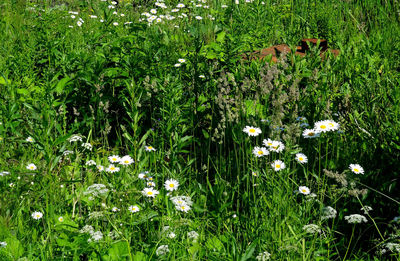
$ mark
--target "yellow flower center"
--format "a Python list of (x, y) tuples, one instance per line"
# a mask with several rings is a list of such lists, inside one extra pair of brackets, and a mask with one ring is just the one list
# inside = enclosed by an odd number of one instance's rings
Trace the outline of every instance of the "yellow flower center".
[(261, 151), (258, 151), (258, 154), (261, 155), (263, 154), (263, 151), (259, 150)]
[(124, 163), (128, 164), (130, 162), (127, 160), (125, 160)]
[(169, 187), (172, 187), (170, 188), (174, 187), (174, 184), (170, 183), (172, 184), (169, 184)]
[(310, 136), (314, 136), (316, 134), (312, 132), (310, 132), (306, 135)]
[(276, 168), (280, 168), (281, 166), (282, 165), (278, 164), (277, 163)]
[(334, 124), (332, 123), (327, 124), (332, 127), (334, 127)]
[(111, 167), (110, 170), (115, 170), (115, 167)]
[(301, 157), (298, 159), (301, 161), (303, 161), (303, 158)]
[(112, 161), (117, 161), (117, 159), (116, 158), (112, 158)]
[(255, 133), (257, 131), (254, 129), (249, 129), (250, 134), (251, 133)]
[(153, 192), (150, 191), (146, 193), (149, 195), (153, 195)]
[(324, 125), (321, 125), (320, 127), (321, 129), (325, 129), (328, 128)]
[(276, 149), (278, 148), (278, 146), (274, 146), (271, 148)]
[(33, 166), (29, 166), (31, 167), (29, 168), (33, 170), (35, 168)]
[(356, 168), (355, 167), (354, 172), (358, 172), (360, 171)]
[(185, 208), (185, 206), (180, 206), (182, 207), (180, 208), (184, 210)]
[(302, 192), (305, 193), (308, 191), (306, 189), (302, 189)]
[(150, 150), (154, 148), (151, 146), (148, 147), (149, 151)]

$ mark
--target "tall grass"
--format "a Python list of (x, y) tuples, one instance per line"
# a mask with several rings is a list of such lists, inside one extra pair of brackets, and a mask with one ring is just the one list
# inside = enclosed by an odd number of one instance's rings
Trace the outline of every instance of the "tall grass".
[[(0, 256), (2, 260), (232, 260), (387, 260), (399, 258), (399, 202), (398, 193), (399, 123), (399, 7), (396, 1), (241, 1), (238, 5), (233, 1), (182, 1), (186, 6), (172, 13), (179, 2), (165, 0), (166, 9), (149, 1), (121, 1), (116, 6), (109, 1), (6, 1), (0, 4), (0, 47), (0, 186), (3, 192), (0, 202)], [(304, 59), (288, 53), (276, 63), (240, 60), (241, 54), (280, 43), (295, 46), (303, 38), (326, 38), (331, 47), (340, 49), (340, 55), (321, 60), (317, 46)], [(323, 133), (317, 138), (307, 138), (302, 133), (320, 121), (328, 119), (340, 124), (339, 130)], [(176, 19), (149, 22), (143, 13), (156, 8), (157, 14), (173, 15)], [(120, 171), (111, 171), (112, 155), (129, 155), (135, 162), (129, 165), (113, 163)], [(278, 153), (263, 143), (267, 139), (283, 142), (285, 149)], [(250, 136), (242, 130), (247, 126), (260, 127), (261, 135)], [(367, 220), (358, 224), (348, 222), (352, 214), (362, 214)], [(268, 147), (269, 154), (262, 157), (254, 155), (254, 147)], [(154, 199), (143, 191), (153, 184), (159, 193)], [(178, 190), (169, 191), (166, 182), (173, 179), (179, 182)], [(352, 164), (360, 164), (364, 170), (363, 176), (348, 168)], [(298, 153), (306, 154), (308, 163), (300, 163), (295, 159)], [(287, 166), (279, 171), (271, 165), (278, 159)], [(187, 196), (191, 202), (177, 203), (176, 196)], [(373, 207), (367, 214), (361, 208), (367, 206)], [(35, 164), (36, 169), (27, 169), (28, 164)], [(31, 216), (36, 212), (43, 213), (42, 217)]]

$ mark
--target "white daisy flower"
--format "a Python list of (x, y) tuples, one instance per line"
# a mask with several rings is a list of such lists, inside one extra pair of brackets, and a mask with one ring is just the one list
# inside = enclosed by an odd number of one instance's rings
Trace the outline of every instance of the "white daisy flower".
[(32, 164), (29, 164), (26, 168), (29, 170), (36, 170), (37, 168), (35, 164), (31, 163)]
[(0, 248), (3, 248), (7, 246), (7, 242), (3, 241), (0, 241)]
[(184, 203), (183, 204), (179, 204), (175, 205), (176, 209), (178, 210), (186, 213), (191, 210), (191, 207), (188, 205)]
[(82, 26), (82, 22), (81, 21), (77, 21), (77, 24), (80, 28)]
[(117, 22), (113, 22), (114, 27), (115, 26), (118, 26), (120, 24)]
[(95, 19), (98, 17), (95, 15), (90, 15), (90, 18)]
[(113, 156), (109, 156), (108, 159), (111, 163), (119, 163), (121, 159), (118, 155), (111, 155)]
[(260, 157), (264, 156), (269, 155), (269, 151), (264, 147), (254, 147), (253, 152), (253, 153), (256, 157)]
[(340, 126), (340, 124), (335, 122), (336, 121), (330, 120), (325, 121), (327, 122), (328, 127), (329, 131), (335, 131), (339, 130)]
[(152, 14), (157, 14), (157, 10), (155, 9), (151, 9), (150, 12)]
[(40, 211), (36, 211), (31, 214), (32, 218), (38, 220), (42, 218), (43, 217), (43, 213), (39, 212)]
[(329, 122), (326, 120), (322, 121), (319, 121), (314, 124), (314, 129), (318, 132), (326, 132), (330, 131)]
[(128, 211), (132, 213), (135, 213), (140, 211), (139, 207), (136, 205), (132, 205), (128, 207)]
[(270, 139), (264, 139), (263, 142), (263, 144), (269, 148), (272, 146), (274, 141)]
[(173, 67), (181, 67), (181, 63), (177, 63), (173, 65), (175, 66)]
[(179, 8), (183, 8), (186, 6), (182, 3), (180, 3), (175, 7)]
[(304, 138), (316, 138), (320, 136), (320, 132), (317, 131), (313, 129), (305, 129), (302, 134)]
[(120, 168), (115, 166), (116, 165), (110, 164), (108, 168), (107, 167), (106, 172), (113, 173), (120, 171)]
[(149, 152), (153, 151), (157, 151), (156, 150), (154, 147), (150, 146), (145, 146), (145, 150)]
[(122, 165), (129, 165), (135, 162), (134, 161), (129, 155), (128, 155), (126, 155), (122, 157), (119, 162)]
[(271, 147), (270, 145), (270, 150), (278, 153), (282, 152), (285, 148), (285, 146), (282, 142), (278, 141), (273, 141)]
[(177, 8), (173, 9), (170, 11), (174, 13), (176, 12), (179, 12), (179, 9), (175, 9)]
[(310, 189), (308, 187), (304, 186), (300, 186), (299, 188), (299, 192), (304, 195), (309, 195), (310, 193)]
[(142, 192), (143, 195), (147, 197), (150, 197), (155, 198), (159, 193), (160, 192), (152, 188), (144, 188), (144, 190)]
[(64, 220), (64, 219), (61, 215), (58, 219), (59, 222), (63, 222)]
[(187, 61), (185, 59), (181, 58), (177, 60), (179, 61), (177, 62), (181, 63), (185, 63)]
[(104, 167), (101, 165), (97, 165), (96, 167), (99, 172), (104, 171)]
[(170, 180), (166, 180), (164, 185), (166, 190), (168, 191), (172, 191), (177, 190), (179, 186), (179, 182), (178, 181), (173, 179), (168, 179)]
[(247, 126), (243, 129), (243, 132), (247, 133), (250, 136), (257, 136), (262, 133), (261, 129), (257, 127)]
[(151, 181), (149, 181), (148, 183), (147, 181), (147, 186), (150, 187), (155, 187), (156, 186), (155, 182)]
[(34, 139), (33, 138), (29, 136), (29, 137), (26, 138), (26, 141), (29, 142), (33, 143), (34, 141)]
[(204, 19), (200, 16), (195, 16), (195, 19), (200, 20)]
[(297, 153), (296, 155), (296, 159), (299, 163), (304, 164), (302, 163), (307, 163), (308, 161), (308, 160), (307, 156), (301, 153)]
[(349, 167), (352, 172), (356, 174), (364, 174), (364, 169), (358, 164), (350, 164), (350, 166)]
[(113, 207), (112, 210), (112, 212), (116, 212), (120, 211), (120, 209), (116, 207)]
[(138, 174), (138, 178), (141, 179), (147, 179), (149, 171), (144, 171), (146, 172), (142, 172)]
[(280, 160), (276, 160), (271, 164), (275, 171), (279, 171), (285, 168), (286, 167), (284, 162), (283, 162)]

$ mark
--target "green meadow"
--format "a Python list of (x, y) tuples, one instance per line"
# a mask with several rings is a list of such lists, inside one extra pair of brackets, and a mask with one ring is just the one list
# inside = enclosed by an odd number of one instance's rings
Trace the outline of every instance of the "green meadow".
[[(396, 0), (143, 0), (2, 0), (0, 7), (0, 260), (127, 260), (131, 261), (166, 260), (264, 261), (269, 260), (337, 261), (354, 260), (400, 260), (400, 2)], [(290, 50), (259, 58), (259, 50), (286, 43)], [(320, 39), (314, 44), (306, 43), (303, 55), (295, 55), (296, 45), (309, 38)]]

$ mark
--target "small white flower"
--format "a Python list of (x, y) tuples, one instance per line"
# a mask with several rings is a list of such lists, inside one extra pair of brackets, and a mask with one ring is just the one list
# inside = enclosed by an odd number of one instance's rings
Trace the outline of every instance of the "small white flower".
[(284, 162), (283, 162), (280, 160), (276, 160), (271, 164), (275, 171), (279, 171), (285, 168), (286, 167)]
[(74, 15), (69, 16), (73, 19), (75, 19), (77, 17)]
[(134, 213), (141, 211), (140, 210), (138, 206), (136, 205), (132, 205), (128, 207), (129, 212)]
[(179, 8), (183, 8), (186, 6), (182, 3), (180, 3), (175, 7)]
[(157, 10), (155, 9), (151, 9), (150, 12), (152, 14), (157, 14)]
[(321, 233), (321, 230), (319, 226), (314, 224), (309, 224), (304, 226), (303, 225), (303, 230), (307, 233), (312, 234)]
[(193, 239), (191, 240), (197, 241), (197, 240), (199, 236), (199, 234), (195, 231), (191, 231), (187, 233), (187, 238), (189, 239)]
[(160, 192), (152, 188), (144, 188), (144, 190), (142, 192), (143, 195), (147, 197), (155, 198), (159, 193)]
[(256, 258), (257, 261), (265, 261), (270, 259), (271, 254), (269, 252), (265, 251), (263, 252), (258, 254), (258, 256)]
[(253, 153), (256, 157), (260, 157), (264, 156), (269, 155), (269, 151), (264, 147), (254, 147), (253, 152)]
[(63, 222), (64, 220), (64, 219), (61, 215), (58, 219), (59, 222)]
[(154, 147), (150, 146), (145, 146), (145, 150), (149, 152), (153, 151), (157, 151), (156, 150)]
[(99, 172), (104, 171), (104, 167), (101, 165), (97, 165), (96, 167)]
[(310, 189), (308, 187), (304, 186), (300, 186), (299, 188), (299, 192), (304, 195), (306, 195), (310, 194)]
[(176, 13), (174, 12), (179, 12), (179, 9), (172, 9), (171, 12)]
[(0, 241), (0, 248), (3, 248), (7, 246), (7, 242)]
[(90, 166), (96, 165), (96, 162), (94, 160), (90, 160), (86, 162), (85, 165)]
[(29, 170), (36, 170), (37, 168), (35, 164), (31, 163), (32, 164), (29, 164), (26, 168)]
[(181, 67), (181, 63), (177, 63), (173, 65), (175, 66), (173, 67)]
[(120, 168), (115, 166), (112, 164), (110, 164), (108, 168), (107, 167), (106, 172), (113, 173), (120, 171)]
[(200, 20), (204, 19), (200, 16), (195, 16), (195, 19)]
[(126, 155), (122, 157), (119, 162), (122, 165), (129, 165), (135, 162), (134, 161), (129, 155), (128, 155)]
[(336, 218), (337, 212), (335, 209), (329, 206), (322, 208), (322, 214), (321, 219), (323, 220), (327, 219), (331, 219)]
[(38, 220), (42, 218), (43, 217), (43, 213), (36, 211), (31, 214), (32, 218)]
[(175, 238), (176, 236), (177, 235), (173, 232), (170, 232), (170, 234), (169, 232), (167, 236), (171, 239)]
[(261, 129), (257, 127), (247, 126), (243, 129), (243, 132), (247, 133), (250, 136), (257, 136), (262, 133)]
[(349, 167), (352, 172), (356, 174), (364, 174), (364, 169), (358, 164), (350, 164)]
[(188, 205), (184, 203), (183, 204), (179, 204), (175, 205), (176, 209), (178, 210), (186, 213), (191, 210), (191, 207)]
[(227, 8), (229, 6), (225, 5), (221, 5), (221, 8)]
[(308, 160), (307, 156), (301, 153), (297, 153), (296, 155), (296, 159), (299, 163), (304, 164), (302, 163), (307, 163), (308, 161)]
[(82, 145), (80, 145), (86, 149), (91, 151), (92, 149), (92, 145), (89, 143), (82, 143)]
[(204, 79), (205, 77), (205, 75), (199, 75), (199, 79), (200, 78)]
[(77, 21), (77, 24), (80, 28), (82, 26), (82, 22), (81, 21)]
[(113, 156), (109, 156), (108, 159), (111, 163), (119, 163), (121, 159), (118, 155), (111, 155)]
[(149, 181), (148, 183), (147, 181), (147, 186), (150, 187), (155, 187), (156, 186), (155, 182)]
[(159, 256), (161, 256), (167, 254), (169, 252), (170, 252), (168, 245), (162, 245), (158, 247), (156, 251), (156, 255)]
[(26, 141), (29, 142), (33, 143), (34, 141), (34, 139), (33, 138), (29, 136), (29, 137), (26, 138)]
[(278, 141), (273, 141), (271, 147), (270, 145), (270, 150), (278, 153), (282, 152), (285, 148), (285, 146), (282, 142)]
[(358, 214), (351, 214), (353, 215), (346, 216), (344, 217), (346, 221), (350, 224), (365, 223), (367, 222), (367, 220), (365, 216)]
[(90, 15), (90, 18), (95, 19), (98, 17), (95, 15)]
[(187, 61), (185, 59), (181, 58), (177, 60), (179, 61), (177, 62), (181, 63), (185, 63)]
[(328, 124), (329, 124), (329, 122), (325, 120), (323, 121), (319, 121), (314, 124), (314, 129), (318, 132), (327, 132), (331, 130)]
[(94, 241), (98, 241), (102, 239), (103, 237), (103, 235), (101, 231), (97, 231), (91, 234), (91, 240)]
[(316, 138), (320, 136), (320, 132), (317, 131), (313, 129), (305, 129), (302, 134), (304, 138)]
[(166, 180), (164, 185), (166, 190), (168, 191), (172, 191), (177, 190), (179, 186), (179, 182), (178, 181), (173, 179), (168, 179), (170, 180)]
[(141, 179), (147, 179), (149, 171), (144, 171), (146, 172), (142, 172), (138, 174), (138, 178)]
[(116, 207), (113, 207), (112, 210), (112, 212), (116, 212), (120, 211), (120, 209)]
[(364, 206), (359, 210), (362, 210), (366, 216), (370, 211), (374, 210), (371, 208), (373, 207), (368, 206)]

